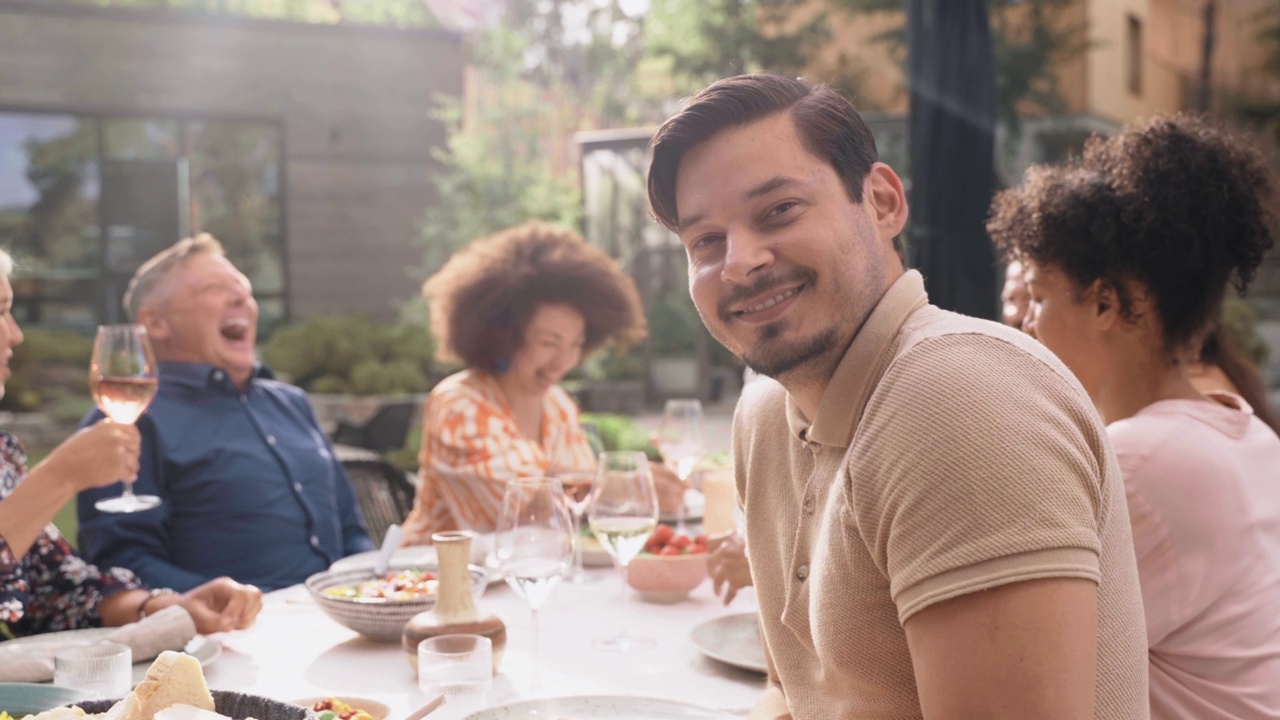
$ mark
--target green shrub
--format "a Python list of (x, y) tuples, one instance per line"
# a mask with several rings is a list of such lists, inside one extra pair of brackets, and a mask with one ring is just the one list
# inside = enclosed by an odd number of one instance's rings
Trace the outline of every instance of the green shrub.
[(620, 415), (600, 413), (583, 413), (580, 420), (584, 423), (592, 423), (597, 427), (605, 451), (643, 451), (651, 460), (660, 461), (661, 457), (656, 447), (651, 441), (649, 432), (633, 419)]
[(24, 332), (24, 342), (15, 348), (9, 366), (12, 374), (5, 384), (5, 396), (0, 402), (0, 409), (15, 411), (33, 411), (68, 396), (88, 397), (88, 368), (92, 353), (93, 339), (77, 332), (33, 328)]
[(378, 323), (363, 315), (353, 314), (316, 317), (280, 328), (262, 348), (262, 358), (274, 370), (288, 376), (290, 381), (311, 392), (324, 393), (387, 394), (424, 392), (430, 388), (429, 378), (433, 367), (434, 343), (427, 328), (404, 320), (393, 324)]

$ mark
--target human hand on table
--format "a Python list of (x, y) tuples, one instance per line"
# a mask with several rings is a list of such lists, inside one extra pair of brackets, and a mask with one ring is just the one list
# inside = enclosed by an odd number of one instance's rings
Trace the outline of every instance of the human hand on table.
[(721, 595), (723, 586), (723, 603), (727, 606), (736, 596), (739, 589), (753, 585), (744, 539), (740, 533), (732, 532), (708, 538), (708, 570), (713, 582), (713, 590), (716, 595)]
[[(180, 604), (195, 620), (197, 631), (203, 634), (249, 628), (252, 624), (263, 606), (263, 594), (257, 587), (239, 583), (227, 577), (218, 577), (180, 595), (157, 596), (154, 601), (167, 597), (173, 599), (163, 604)], [(150, 614), (164, 605), (150, 605), (146, 608)]]

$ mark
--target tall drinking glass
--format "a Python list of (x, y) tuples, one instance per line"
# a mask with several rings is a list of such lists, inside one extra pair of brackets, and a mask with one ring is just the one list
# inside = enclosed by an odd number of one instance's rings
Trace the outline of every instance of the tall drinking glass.
[[(140, 325), (106, 325), (98, 327), (90, 368), (90, 388), (97, 407), (114, 422), (132, 425), (145, 411), (155, 396), (158, 386), (157, 364), (145, 328)], [(153, 508), (161, 504), (161, 498), (150, 495), (134, 495), (132, 481), (124, 481), (122, 494), (118, 497), (100, 500), (94, 504), (98, 510), (111, 513), (130, 513)]]
[[(672, 469), (683, 482), (688, 482), (698, 461), (705, 451), (704, 419), (701, 403), (696, 399), (671, 399), (666, 402), (656, 444), (665, 464)], [(677, 511), (677, 529), (684, 532), (685, 512), (684, 504), (682, 501)]]
[(597, 476), (588, 513), (589, 524), (596, 537), (615, 560), (620, 572), (622, 596), (622, 621), (619, 635), (596, 642), (596, 647), (612, 651), (627, 651), (650, 647), (655, 643), (652, 638), (632, 635), (626, 630), (628, 597), (627, 568), (632, 559), (638, 554), (655, 528), (658, 515), (657, 495), (647, 458), (643, 452), (606, 452), (600, 456)]
[(498, 564), (508, 583), (530, 605), (533, 630), (533, 668), (532, 691), (537, 693), (539, 674), (539, 633), (537, 611), (569, 568), (573, 552), (572, 521), (559, 480), (555, 478), (520, 478), (508, 481), (496, 530), (495, 549)]

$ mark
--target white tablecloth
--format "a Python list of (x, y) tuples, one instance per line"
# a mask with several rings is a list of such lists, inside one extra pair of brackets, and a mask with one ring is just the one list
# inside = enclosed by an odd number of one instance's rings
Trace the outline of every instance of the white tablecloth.
[[(539, 697), (574, 695), (633, 695), (671, 699), (719, 709), (744, 710), (753, 705), (765, 686), (764, 677), (705, 658), (689, 639), (692, 628), (709, 619), (756, 609), (755, 596), (748, 587), (727, 609), (712, 593), (708, 580), (682, 602), (668, 605), (644, 603), (632, 590), (626, 618), (632, 632), (653, 637), (657, 643), (650, 649), (621, 654), (597, 650), (591, 643), (616, 632), (621, 621), (621, 583), (613, 569), (589, 570), (584, 584), (562, 582), (539, 612), (541, 633)], [(418, 688), (414, 673), (399, 645), (370, 642), (326, 617), (310, 600), (301, 585), (271, 593), (254, 628), (220, 636), (224, 651), (205, 671), (210, 687), (288, 700), (319, 696), (359, 696), (383, 702), (391, 708), (390, 720), (400, 720), (429, 699)], [(522, 599), (503, 583), (490, 586), (478, 605), (502, 618), (508, 627), (508, 645), (499, 675), (484, 699), (449, 703), (428, 720), (443, 720), (465, 716), (473, 704), (495, 705), (530, 696), (532, 639), (530, 611)]]

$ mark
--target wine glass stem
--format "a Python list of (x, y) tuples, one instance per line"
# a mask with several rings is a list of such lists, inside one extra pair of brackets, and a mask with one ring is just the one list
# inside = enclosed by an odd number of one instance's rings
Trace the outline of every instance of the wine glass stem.
[(532, 656), (532, 668), (531, 695), (536, 696), (539, 690), (540, 682), (539, 643), (539, 634), (538, 611), (537, 607), (531, 607), (532, 629), (532, 639), (533, 643)]
[(584, 513), (576, 509), (573, 511), (574, 523), (574, 541), (573, 545), (574, 561), (573, 582), (582, 582), (584, 579), (584, 565), (583, 548), (584, 536), (582, 532), (583, 528)]
[(620, 576), (621, 582), (622, 600), (620, 605), (621, 609), (620, 635), (623, 639), (629, 636), (628, 629), (629, 620), (628, 609), (628, 564), (620, 564)]
[(122, 498), (130, 498), (134, 497), (133, 481), (123, 480), (123, 489), (121, 495)]

